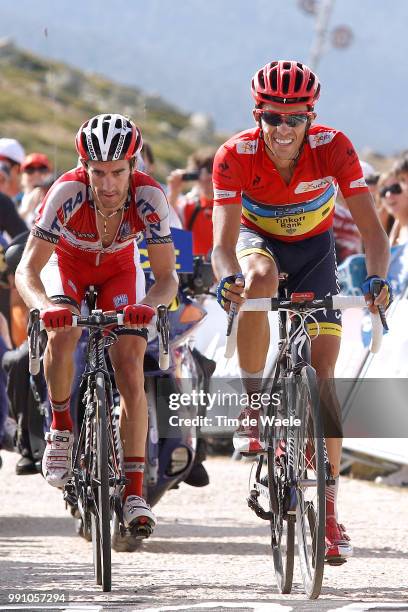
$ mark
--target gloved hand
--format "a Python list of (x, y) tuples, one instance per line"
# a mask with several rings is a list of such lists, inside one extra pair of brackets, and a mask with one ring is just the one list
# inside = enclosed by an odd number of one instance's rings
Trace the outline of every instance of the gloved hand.
[(134, 304), (125, 306), (123, 310), (124, 318), (124, 324), (130, 326), (134, 325), (142, 328), (149, 324), (156, 313), (155, 309), (148, 305), (144, 304)]
[(45, 309), (40, 312), (40, 318), (43, 322), (45, 327), (47, 330), (60, 329), (71, 326), (73, 314), (67, 307), (59, 306), (51, 307)]
[(242, 273), (238, 273), (233, 275), (228, 276), (221, 279), (217, 287), (217, 300), (218, 302), (224, 310), (228, 310), (231, 303), (231, 300), (226, 296), (226, 292), (231, 290), (234, 287), (240, 291), (232, 291), (232, 293), (235, 293), (240, 296), (245, 285), (245, 281), (244, 277)]
[[(372, 302), (370, 303), (374, 304), (374, 299), (381, 293), (383, 294), (381, 297), (381, 303), (377, 304), (383, 306), (386, 308), (391, 304), (393, 297), (391, 285), (389, 283), (386, 279), (383, 279), (376, 275), (373, 275), (366, 278), (361, 287), (363, 293), (366, 297), (370, 295)], [(380, 292), (379, 291), (375, 297), (374, 293), (374, 281), (380, 281)], [(385, 288), (385, 291), (382, 290)]]

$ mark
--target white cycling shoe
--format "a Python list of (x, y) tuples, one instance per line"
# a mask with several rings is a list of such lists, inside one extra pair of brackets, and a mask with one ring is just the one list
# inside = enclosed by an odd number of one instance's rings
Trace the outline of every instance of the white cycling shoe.
[(142, 497), (131, 495), (126, 498), (126, 499), (123, 505), (123, 517), (125, 526), (132, 531), (140, 529), (142, 533), (145, 530), (151, 533), (156, 523), (156, 518), (151, 509), (151, 508)]
[(72, 476), (71, 460), (74, 441), (74, 434), (68, 430), (61, 431), (52, 429), (44, 435), (47, 443), (42, 460), (42, 472), (45, 479), (51, 486), (58, 487), (63, 487)]

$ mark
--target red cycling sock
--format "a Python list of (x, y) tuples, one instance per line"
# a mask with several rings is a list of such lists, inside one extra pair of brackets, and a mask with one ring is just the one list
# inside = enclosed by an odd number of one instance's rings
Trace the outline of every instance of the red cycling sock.
[(66, 430), (71, 431), (73, 430), (73, 423), (71, 418), (70, 409), (70, 397), (63, 401), (52, 400), (50, 396), (50, 401), (52, 412), (53, 420), (52, 418), (51, 428), (57, 430), (62, 431)]
[(143, 497), (143, 481), (145, 458), (143, 457), (125, 457), (124, 460), (125, 477), (129, 482), (125, 485), (124, 501), (128, 496), (133, 495)]

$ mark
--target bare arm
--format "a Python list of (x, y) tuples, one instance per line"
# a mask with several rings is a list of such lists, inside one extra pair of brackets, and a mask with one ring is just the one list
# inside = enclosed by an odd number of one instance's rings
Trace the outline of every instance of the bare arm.
[(39, 238), (30, 235), (21, 260), (17, 268), (15, 275), (15, 283), (18, 291), (28, 308), (38, 308), (40, 309), (55, 305), (49, 299), (46, 294), (45, 289), (40, 277), (41, 272), (51, 256), (55, 248), (55, 245)]
[[(347, 198), (346, 201), (355, 222), (362, 236), (366, 257), (366, 264), (368, 276), (376, 275), (382, 278), (386, 278), (389, 264), (390, 248), (388, 237), (383, 228), (378, 217), (371, 194), (364, 193)], [(374, 305), (388, 306), (388, 292), (385, 286), (379, 295), (375, 300)], [(366, 299), (371, 311), (376, 313), (376, 309), (371, 304), (371, 299), (366, 295)]]
[(390, 249), (388, 237), (380, 223), (371, 194), (364, 193), (347, 198), (346, 201), (355, 222), (360, 232), (362, 237), (366, 255), (366, 263), (368, 275), (377, 275), (385, 279), (387, 274), (389, 262), (389, 253)]
[(155, 280), (154, 284), (150, 289), (142, 302), (156, 308), (160, 304), (170, 304), (177, 294), (178, 288), (178, 279), (175, 267), (175, 253), (173, 243), (166, 243), (162, 244), (148, 244), (147, 249), (151, 267)]
[(223, 206), (215, 206), (213, 210), (213, 227), (214, 245), (212, 253), (212, 263), (215, 275), (218, 280), (226, 276), (242, 272), (236, 256), (236, 247), (239, 236), (241, 213), (242, 208), (240, 204), (233, 204)]

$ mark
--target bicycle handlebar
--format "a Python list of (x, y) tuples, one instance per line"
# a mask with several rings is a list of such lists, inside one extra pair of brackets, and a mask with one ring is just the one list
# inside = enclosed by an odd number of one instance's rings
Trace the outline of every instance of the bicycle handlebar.
[[(152, 322), (147, 325), (143, 325), (143, 329), (147, 329), (149, 334), (157, 330), (159, 338), (159, 368), (166, 371), (169, 367), (169, 326), (167, 312), (167, 308), (164, 304), (157, 307), (157, 315), (153, 317)], [(30, 374), (35, 375), (39, 373), (40, 369), (39, 340), (39, 333), (45, 329), (44, 322), (40, 319), (40, 310), (33, 308), (30, 312), (29, 355), (29, 368)], [(107, 314), (95, 309), (90, 315), (85, 317), (73, 314), (71, 327), (76, 327), (103, 328), (112, 325), (124, 326), (124, 317), (123, 313)]]
[[(316, 299), (303, 302), (293, 302), (289, 299), (267, 298), (257, 298), (247, 299), (239, 308), (240, 311), (262, 312), (269, 311), (288, 310), (306, 314), (320, 309), (335, 310), (343, 310), (351, 308), (365, 308), (367, 305), (364, 296), (347, 296), (338, 294), (321, 299)], [(371, 353), (377, 353), (381, 345), (383, 333), (383, 325), (380, 314), (374, 314), (370, 312), (372, 324), (372, 338), (370, 348)], [(232, 322), (229, 326), (229, 333), (226, 337), (225, 357), (230, 358), (234, 355), (236, 347), (237, 327), (237, 319), (235, 315)]]

